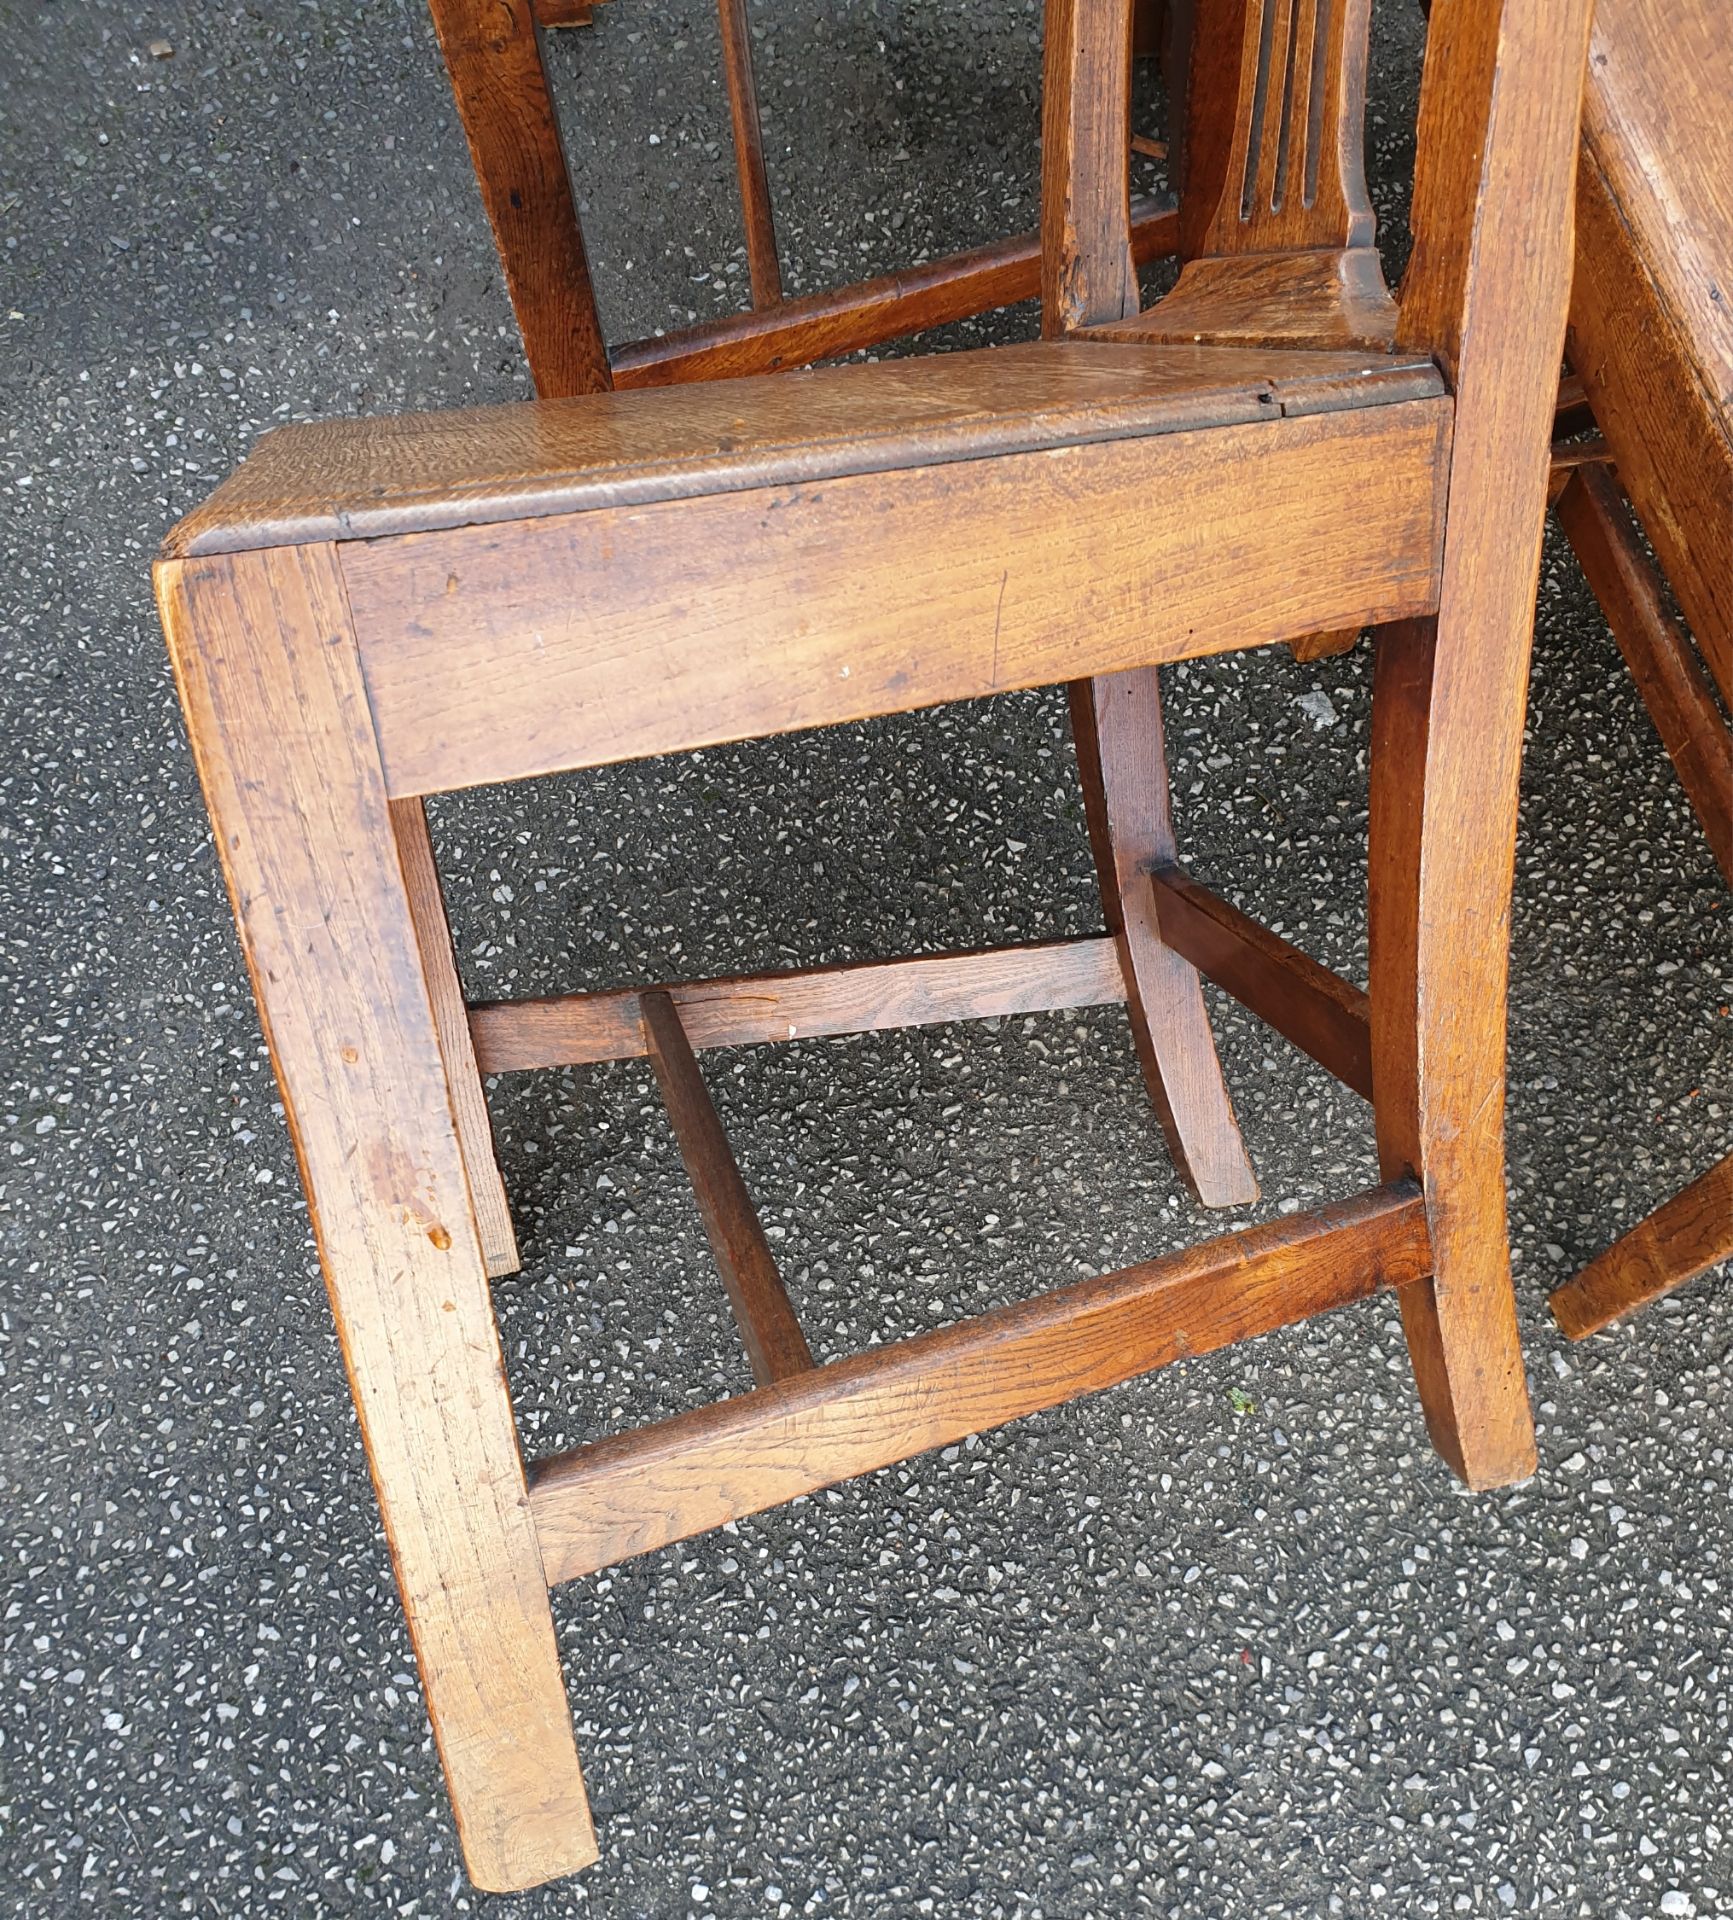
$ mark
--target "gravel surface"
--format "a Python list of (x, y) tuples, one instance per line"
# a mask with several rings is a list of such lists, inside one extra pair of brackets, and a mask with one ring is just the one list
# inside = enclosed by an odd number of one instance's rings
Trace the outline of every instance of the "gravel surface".
[[(464, 1881), (274, 1090), (217, 874), (148, 593), (155, 543), (273, 420), (527, 395), (516, 338), (427, 23), (413, 0), (0, 4), (0, 387), (5, 432), (0, 894), (4, 1317), (0, 1322), (0, 1905), (14, 1914), (985, 1915), (1732, 1914), (1729, 1281), (1711, 1275), (1614, 1333), (1567, 1350), (1543, 1312), (1546, 1289), (1727, 1148), (1733, 1102), (1727, 899), (1595, 606), (1556, 544), (1543, 575), (1513, 934), (1512, 1227), (1542, 1466), (1529, 1486), (1469, 1498), (1426, 1447), (1394, 1313), (1377, 1303), (1177, 1369), (562, 1589), (554, 1605), (604, 1855), (585, 1877), (514, 1899), (477, 1896)], [(434, 812), (469, 986), (489, 996), (1087, 931), (1097, 916), (1061, 698), (1045, 693), (441, 802)], [(1202, 1236), (1160, 1146), (1117, 1009), (711, 1056), (710, 1078), (818, 1351), (831, 1356)], [(1039, 15), (1033, 0), (754, 0), (789, 283), (805, 289), (1034, 221)], [(528, 1265), (497, 1294), (527, 1449), (538, 1452), (740, 1389), (747, 1378), (648, 1072), (624, 1065), (501, 1083), (493, 1101)], [(1329, 963), (1362, 968), (1368, 651), (1307, 668), (1279, 653), (1196, 664), (1167, 676), (1187, 859)], [(610, 334), (619, 338), (737, 306), (745, 287), (709, 10), (617, 0), (553, 46)], [(1367, 1184), (1374, 1166), (1365, 1111), (1227, 1004), (1218, 1032), (1270, 1215)], [(1379, 0), (1374, 173), (1397, 258), (1418, 12)], [(947, 340), (1026, 337), (1027, 310)]]

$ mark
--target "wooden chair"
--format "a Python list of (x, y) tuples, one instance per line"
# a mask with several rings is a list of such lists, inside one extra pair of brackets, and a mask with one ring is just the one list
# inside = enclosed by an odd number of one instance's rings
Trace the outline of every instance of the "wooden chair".
[[(1597, 427), (1600, 439), (1561, 445), (1557, 510), (1729, 886), (1733, 887), (1733, 631), (1733, 146), (1726, 107), (1733, 96), (1733, 12), (1719, 0), (1599, 0), (1592, 37), (1578, 178), (1576, 265), (1569, 314), (1568, 350), (1577, 378), (1564, 425)], [(1552, 1293), (1551, 1306), (1562, 1330), (1579, 1339), (1733, 1255), (1733, 1154), (1729, 1154)], [(1674, 621), (1637, 530), (1638, 521), (1666, 572), (1691, 632)]]
[[(548, 398), (799, 368), (1037, 297), (1041, 288), (1040, 239), (1037, 233), (1015, 235), (873, 279), (801, 297), (785, 297), (752, 60), (746, 0), (718, 0), (723, 74), (728, 98), (752, 299), (749, 312), (609, 348), (602, 330), (554, 102), (543, 62), (540, 28), (589, 23), (590, 6), (565, 0), (430, 0), (431, 11), (538, 396)], [(1176, 250), (1177, 224), (1171, 199), (1146, 193), (1133, 202), (1132, 247), (1140, 264)], [(1139, 41), (1148, 46), (1160, 31), (1155, 0), (1136, 0)], [(1138, 150), (1160, 155), (1161, 145), (1139, 139)]]
[[(1505, 945), (1527, 657), (1569, 271), (1571, 184), (1588, 0), (1440, 0), (1421, 89), (1413, 265), (1378, 345), (1244, 345), (1263, 336), (1339, 340), (1377, 300), (1353, 255), (1370, 235), (1356, 157), (1366, 6), (1205, 0), (1193, 31), (1235, 133), (1212, 151), (1221, 196), (1191, 256), (1221, 305), (1182, 290), (1188, 338), (1174, 345), (1163, 308), (1138, 316), (1127, 185), (1125, 0), (1050, 0), (1041, 253), (1052, 339), (982, 352), (515, 407), (279, 430), (170, 538), (156, 584), (190, 734), (300, 1162), (368, 1454), (470, 1872), (484, 1888), (529, 1886), (596, 1857), (549, 1614), (548, 1587), (1152, 1368), (1393, 1288), (1435, 1446), (1473, 1487), (1526, 1476), (1535, 1456), (1507, 1258), (1502, 1142)], [(1058, 682), (1070, 683), (1108, 928), (1093, 940), (464, 1008), (421, 808), (424, 795)], [(706, 1047), (1123, 1000), (1167, 1135), (1200, 1187), (1250, 1185), (1197, 990), (1204, 972), (1374, 1103), (1381, 1185), (909, 1340), (819, 1363), (796, 1317), (708, 1099), (696, 1054)], [(478, 1074), (647, 1055), (660, 1082), (758, 1385), (734, 1398), (523, 1467), (487, 1280), (516, 1262)], [(1176, 865), (1155, 673), (1159, 663), (1365, 623), (1376, 626), (1368, 994), (1320, 968)]]

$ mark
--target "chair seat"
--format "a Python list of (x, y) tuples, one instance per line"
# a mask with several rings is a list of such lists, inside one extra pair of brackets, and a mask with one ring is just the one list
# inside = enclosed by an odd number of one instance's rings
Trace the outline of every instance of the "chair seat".
[(578, 399), (290, 426), (265, 434), (244, 464), (167, 536), (164, 558), (432, 531), (753, 489), (1389, 404), (1444, 394), (1441, 378), (1425, 355), (1056, 341), (669, 388), (599, 394)]

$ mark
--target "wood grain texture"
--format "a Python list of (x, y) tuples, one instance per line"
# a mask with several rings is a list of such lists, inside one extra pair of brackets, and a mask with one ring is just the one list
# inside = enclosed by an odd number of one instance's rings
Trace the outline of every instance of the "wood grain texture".
[(393, 793), (402, 796), (788, 731), (1291, 637), (1322, 627), (1382, 621), (1434, 606), (1448, 402), (1420, 402), (1088, 445), (796, 486), (345, 546), (342, 557)]
[(498, 1167), (486, 1098), (477, 1066), (432, 843), (422, 801), (391, 801), (391, 821), (407, 897), (419, 947), (486, 1270), (491, 1278), (517, 1272), (520, 1262), (505, 1189)]
[(1366, 994), (1200, 884), (1174, 864), (1154, 871), (1147, 882), (1164, 940), (1196, 968), (1334, 1076), (1369, 1101), (1373, 1097), (1369, 1002)]
[(314, 548), (160, 567), (158, 597), (214, 832), (302, 1170), (337, 1327), (470, 1875), (485, 1889), (516, 1889), (587, 1864), (596, 1857), (485, 1275), (441, 1055), (333, 553)]
[(775, 306), (783, 297), (772, 203), (769, 188), (752, 55), (747, 0), (718, 0), (724, 82), (728, 97), (753, 305), (760, 309)]
[(1726, 881), (1733, 888), (1733, 734), (1686, 635), (1666, 610), (1659, 580), (1641, 548), (1628, 509), (1609, 473), (1593, 467), (1576, 471), (1557, 503), (1559, 522), (1571, 542)]
[(1733, 704), (1733, 327), (1733, 24), (1733, 10), (1718, 0), (1682, 6), (1666, 0), (1602, 0), (1596, 11), (1584, 103), (1577, 220), (1577, 261), (1570, 308), (1569, 351), (1619, 471), (1724, 699)]
[(1436, 1277), (1404, 1298), (1403, 1319), (1429, 1429), (1438, 1451), (1472, 1487), (1505, 1484), (1533, 1471), (1534, 1443), (1509, 1270), (1503, 1127), (1508, 924), (1528, 662), (1571, 253), (1571, 198), (1589, 0), (1438, 0), (1431, 15), (1419, 115), (1413, 253), (1402, 291), (1398, 341), (1429, 345), (1452, 374), (1457, 398), (1441, 604), (1435, 621), (1411, 622), (1378, 637), (1371, 779), (1371, 999), (1376, 1125), (1384, 1177), (1417, 1172), (1425, 1181)]
[[(1039, 297), (1042, 281), (1039, 234), (1023, 233), (853, 284), (787, 300), (778, 307), (733, 315), (617, 347), (612, 355), (615, 385), (623, 388), (763, 374), (844, 355)], [(1131, 212), (1131, 245), (1137, 265), (1170, 256), (1177, 246), (1178, 212), (1164, 196), (1134, 196)]]
[(1149, 340), (1234, 340), (1251, 344), (1388, 351), (1395, 338), (1395, 312), (1371, 238), (1374, 225), (1361, 152), (1365, 122), (1368, 0), (1189, 0), (1179, 28), (1189, 55), (1178, 132), (1181, 270), (1174, 288), (1120, 335)]
[(1432, 364), (1418, 355), (1370, 369), (1359, 355), (1093, 343), (1042, 343), (584, 400), (328, 422), (267, 432), (241, 467), (169, 534), (164, 554), (188, 554), (331, 540), (350, 541), (784, 484), (1310, 412), (1382, 405), (1443, 392)]
[[(707, 980), (663, 987), (678, 1011), (683, 1030), (694, 1048), (747, 1045), (1120, 1003), (1126, 996), (1114, 940), (1098, 937), (974, 952), (844, 964), (814, 970)], [(475, 1005), (468, 1015), (481, 1070), (495, 1073), (641, 1057), (647, 1049), (639, 988)]]
[(1362, 631), (1358, 626), (1345, 629), (1316, 633), (1288, 643), (1291, 655), (1299, 664), (1310, 664), (1326, 658), (1336, 657), (1351, 651), (1360, 639)]
[(639, 997), (646, 1047), (755, 1379), (762, 1386), (812, 1369), (814, 1361), (675, 1007), (667, 992), (652, 990)]
[(570, 1579), (1004, 1422), (1394, 1287), (1406, 1289), (1429, 1270), (1424, 1210), (1412, 1185), (1400, 1184), (1306, 1214), (1250, 1229), (826, 1366), (800, 1377), (539, 1463), (532, 1474), (532, 1499), (550, 1583)]
[(1550, 1307), (1561, 1330), (1571, 1339), (1580, 1340), (1733, 1256), (1733, 1155), (1729, 1155), (1651, 1214), (1550, 1295)]
[(1156, 342), (1204, 342), (1299, 350), (1351, 350), (1384, 355), (1393, 349), (1397, 313), (1374, 248), (1295, 253), (1209, 256), (1185, 263), (1173, 290), (1134, 318), (1104, 329), (1095, 337)]
[(1045, 0), (1042, 148), (1041, 283), (1044, 334), (1059, 337), (1088, 322), (1118, 319), (1136, 313), (1140, 298), (1131, 234), (1130, 165), (1131, 0)]
[(608, 361), (553, 100), (546, 81), (532, 0), (428, 0), (538, 396), (548, 400), (605, 390), (610, 384)]
[(1196, 970), (1162, 935), (1146, 877), (1153, 866), (1176, 858), (1157, 669), (1152, 667), (1075, 682), (1068, 692), (1088, 829), (1107, 925), (1117, 944), (1137, 1058), (1177, 1171), (1206, 1206), (1250, 1205), (1259, 1192), (1223, 1076)]

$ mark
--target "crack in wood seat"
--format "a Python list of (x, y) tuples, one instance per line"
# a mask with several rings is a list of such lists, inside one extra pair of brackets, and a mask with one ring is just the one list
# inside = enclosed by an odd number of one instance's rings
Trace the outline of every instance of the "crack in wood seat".
[[(1141, 320), (1128, 175), (1129, 0), (1049, 0), (1043, 132), (1042, 344), (704, 389), (281, 430), (172, 537), (155, 579), (189, 733), (300, 1164), (375, 1486), (470, 1874), (488, 1889), (527, 1887), (596, 1857), (547, 1599), (551, 1585), (983, 1428), (1385, 1291), (1399, 1306), (1425, 1426), (1443, 1461), (1474, 1488), (1523, 1478), (1535, 1460), (1505, 1233), (1502, 1112), (1506, 945), (1525, 681), (1568, 275), (1568, 204), (1588, 0), (1440, 0), (1422, 86), (1413, 260), (1389, 339), (1343, 349), (1341, 301), (1359, 269), (1273, 272), (1271, 330), (1336, 341), (1334, 351), (1257, 340), (1237, 270), (1230, 344), (1117, 339)], [(427, 795), (1054, 683), (1066, 685), (1104, 928), (1096, 938), (470, 1008), (458, 977), (422, 801)], [(1177, 1173), (1206, 1206), (1245, 1206), (1259, 1193), (1208, 1024), (1206, 976), (1372, 1103), (1379, 1174), (1366, 1190), (926, 1334), (820, 1363), (801, 1328), (703, 1080), (702, 1047), (1105, 1002), (1124, 1003), (1137, 1063)], [(480, 1072), (643, 1055), (654, 1068), (756, 1384), (722, 1403), (532, 1463), (521, 1459), (487, 1280), (518, 1263)], [(1369, 624), (1379, 629), (1370, 749), (1369, 988), (1341, 980), (1182, 869), (1159, 697), (1159, 664)], [(1186, 216), (1192, 262), (1364, 250), (1371, 226), (1356, 161), (1367, 11), (1359, 0), (1196, 0), (1203, 89), (1189, 123), (1229, 129), (1192, 176), (1223, 203)]]

